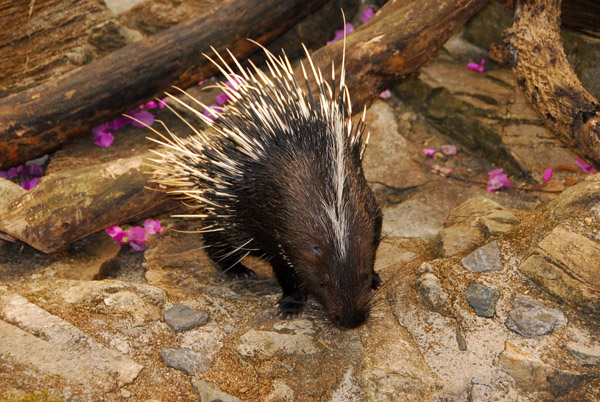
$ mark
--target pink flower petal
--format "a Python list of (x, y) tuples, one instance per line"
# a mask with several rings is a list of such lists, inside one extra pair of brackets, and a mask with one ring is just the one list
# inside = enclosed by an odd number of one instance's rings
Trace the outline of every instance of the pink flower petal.
[(111, 124), (109, 123), (104, 123), (100, 125), (93, 128), (93, 130), (94, 136), (98, 136), (104, 134), (110, 134)]
[(168, 98), (164, 97), (166, 98), (161, 99), (158, 104), (158, 106), (160, 109), (164, 109), (166, 106)]
[(442, 153), (445, 155), (456, 155), (457, 153), (457, 147), (452, 145), (442, 145), (441, 148)]
[(488, 173), (489, 179), (486, 188), (489, 192), (495, 191), (503, 187), (509, 187), (512, 185), (509, 180), (507, 176), (503, 171), (503, 169), (494, 169)]
[(435, 150), (430, 148), (426, 148), (428, 149), (424, 149), (423, 152), (426, 156), (431, 157), (433, 157), (435, 154)]
[(44, 171), (42, 167), (34, 163), (30, 163), (26, 165), (26, 173), (30, 176), (42, 176), (44, 175)]
[(142, 251), (146, 249), (147, 248), (143, 245), (145, 244), (138, 244), (137, 242), (131, 241), (129, 242), (130, 246), (133, 252)]
[(144, 223), (144, 228), (145, 230), (148, 235), (153, 235), (157, 233), (162, 233), (163, 229), (161, 225), (159, 220), (147, 219), (146, 219)]
[(486, 60), (482, 58), (481, 60), (481, 64), (471, 63), (469, 63), (465, 66), (468, 68), (472, 70), (480, 72), (484, 72), (485, 71), (484, 67), (485, 61)]
[(148, 109), (154, 109), (158, 107), (157, 103), (154, 101), (150, 101), (146, 103), (145, 106)]
[(549, 169), (547, 169), (543, 174), (543, 180), (547, 182), (548, 181), (549, 181), (552, 176), (553, 172), (553, 169), (551, 168)]
[(216, 96), (216, 101), (218, 105), (224, 105), (230, 101), (230, 98), (227, 93), (223, 92), (224, 93), (221, 93)]
[(388, 89), (387, 89), (383, 91), (379, 94), (379, 97), (386, 100), (390, 98), (392, 94), (390, 90)]
[(146, 232), (144, 228), (140, 226), (134, 226), (129, 229), (128, 235), (130, 243), (133, 242), (137, 243), (142, 246), (145, 245), (146, 239)]
[(236, 91), (238, 90), (240, 86), (244, 85), (246, 82), (244, 78), (239, 76), (236, 76), (232, 75), (231, 77), (230, 75), (228, 80), (225, 84), (230, 88)]
[(99, 146), (104, 147), (108, 147), (112, 144), (114, 140), (114, 136), (112, 134), (108, 133), (104, 133), (94, 137), (94, 143)]
[(110, 123), (112, 131), (116, 131), (118, 130), (125, 125), (130, 124), (132, 120), (130, 118), (126, 117), (122, 117), (111, 121)]
[(37, 186), (39, 183), (39, 178), (37, 177), (33, 178), (24, 180), (20, 185), (21, 187), (26, 190), (30, 190)]
[(132, 121), (132, 125), (135, 127), (143, 127), (150, 126), (153, 124), (154, 120), (154, 115), (151, 113), (145, 110), (136, 110), (131, 113), (129, 113), (139, 121)]
[(104, 133), (94, 137), (94, 143), (99, 146), (104, 147), (108, 147), (112, 144), (114, 140), (114, 136), (111, 135), (113, 134), (108, 133)]
[(363, 24), (371, 18), (374, 14), (374, 12), (372, 8), (368, 8), (364, 10), (363, 10), (361, 18), (362, 18), (362, 22)]
[(201, 86), (208, 80), (204, 79), (200, 81), (199, 81), (197, 85)]
[(597, 171), (596, 169), (584, 161), (579, 157), (577, 157), (575, 161), (576, 164), (581, 168), (583, 172), (588, 174), (591, 173), (596, 173)]
[[(344, 35), (344, 29), (340, 29), (342, 30), (336, 30), (334, 31), (335, 35), (333, 39), (327, 42), (326, 45), (329, 45), (341, 39), (343, 39)], [(354, 27), (351, 23), (347, 23), (346, 26), (346, 34), (348, 35), (354, 31)]]
[(112, 226), (105, 229), (106, 233), (117, 242), (117, 243), (122, 244), (123, 239), (127, 237), (127, 234), (121, 227), (117, 226)]
[(222, 113), (223, 109), (216, 104), (211, 104), (210, 107), (212, 109), (217, 113), (217, 116), (214, 115), (209, 109), (205, 109), (203, 112), (203, 114), (213, 121), (217, 118), (219, 113)]

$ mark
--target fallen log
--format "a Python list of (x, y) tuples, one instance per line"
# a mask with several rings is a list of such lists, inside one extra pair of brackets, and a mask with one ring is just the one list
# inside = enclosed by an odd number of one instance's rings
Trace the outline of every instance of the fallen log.
[(49, 175), (43, 178), (38, 186), (13, 200), (0, 213), (0, 231), (20, 240), (41, 251), (49, 253), (63, 248), (72, 242), (93, 233), (126, 220), (132, 221), (173, 209), (180, 203), (164, 193), (143, 188), (147, 178), (143, 171), (143, 160), (152, 154), (148, 152), (134, 157), (117, 159), (102, 164), (83, 167)]
[[(42, 179), (39, 186), (13, 203), (0, 214), (0, 230), (45, 252), (51, 252), (63, 248), (73, 241), (109, 226), (141, 218), (169, 210), (173, 207), (162, 193), (145, 190), (141, 161), (144, 155), (133, 158), (52, 174)], [(429, 0), (422, 2), (405, 0), (388, 2), (374, 17), (348, 37), (346, 58), (347, 80), (354, 104), (354, 110), (359, 111), (378, 97), (379, 93), (404, 77), (412, 73), (434, 56), (450, 35), (484, 4), (486, 0), (459, 0), (455, 1)], [(326, 73), (331, 67), (331, 60), (335, 60), (339, 70), (341, 63), (343, 41), (317, 50), (312, 57)]]
[(600, 104), (583, 86), (571, 67), (565, 54), (560, 34), (561, 0), (550, 2), (539, 0), (517, 0), (515, 8), (514, 24), (504, 32), (504, 42), (492, 48), (491, 55), (494, 59), (511, 65), (519, 86), (542, 118), (544, 124), (566, 144), (582, 155), (600, 165)]
[(162, 92), (174, 85), (189, 87), (201, 79), (213, 75), (216, 70), (201, 54), (211, 52), (210, 45), (223, 52), (226, 47), (243, 59), (257, 49), (245, 39), (250, 37), (262, 43), (268, 43), (323, 4), (327, 0), (235, 0), (221, 3), (210, 13), (179, 24), (167, 30), (126, 46), (69, 73), (24, 91), (0, 99), (0, 169), (18, 164), (57, 149), (60, 145), (85, 132), (95, 126), (135, 107), (142, 101)]

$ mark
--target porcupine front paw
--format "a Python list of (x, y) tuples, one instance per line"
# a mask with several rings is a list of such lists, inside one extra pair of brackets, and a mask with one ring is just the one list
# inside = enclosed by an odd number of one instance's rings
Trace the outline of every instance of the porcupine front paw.
[(292, 294), (286, 295), (285, 294), (279, 299), (277, 303), (278, 307), (278, 316), (284, 319), (290, 319), (300, 317), (304, 308), (306, 298), (303, 292), (297, 292)]

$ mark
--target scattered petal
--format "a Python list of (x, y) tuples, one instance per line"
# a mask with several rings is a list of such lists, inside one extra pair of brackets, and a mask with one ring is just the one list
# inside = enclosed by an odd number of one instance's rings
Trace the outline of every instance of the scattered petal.
[(133, 121), (130, 118), (126, 117), (122, 117), (114, 120), (110, 122), (111, 127), (112, 131), (116, 131), (118, 130), (125, 125), (129, 124)]
[(485, 59), (482, 58), (481, 60), (481, 64), (473, 63), (469, 63), (465, 66), (468, 68), (472, 70), (480, 72), (484, 72), (485, 70), (484, 66), (485, 62)]
[(596, 173), (597, 171), (596, 169), (584, 161), (579, 157), (577, 157), (575, 161), (576, 164), (581, 168), (584, 173)]
[(108, 133), (104, 133), (94, 137), (94, 143), (99, 146), (104, 147), (108, 147), (112, 144), (114, 140), (114, 136), (112, 134)]
[(230, 101), (230, 98), (227, 93), (223, 92), (216, 96), (216, 101), (218, 105), (224, 105)]
[(553, 169), (551, 168), (549, 169), (547, 169), (543, 174), (543, 180), (547, 182), (548, 181), (549, 181), (552, 176), (553, 172)]
[(144, 227), (146, 234), (151, 235), (153, 235), (157, 233), (162, 233), (163, 229), (161, 225), (159, 220), (147, 219), (146, 219), (144, 223)]
[(199, 81), (197, 85), (201, 86), (208, 80), (204, 79), (200, 81)]
[(39, 183), (39, 179), (38, 177), (34, 177), (36, 178), (27, 179), (20, 183), (20, 185), (23, 189), (28, 190), (30, 190), (37, 186)]
[(495, 169), (487, 173), (489, 178), (486, 189), (490, 192), (497, 190), (503, 187), (510, 187), (511, 185), (510, 181), (505, 173), (503, 173), (503, 169)]
[(0, 170), (0, 178), (8, 179), (8, 172), (6, 171)]
[[(213, 104), (209, 105), (210, 109), (209, 109), (208, 108), (203, 111), (203, 114), (209, 118), (214, 121), (218, 116), (219, 113), (222, 113), (223, 109), (216, 104)], [(218, 115), (212, 114), (214, 113), (209, 110), (211, 109)]]
[(100, 125), (93, 128), (93, 130), (94, 136), (98, 136), (104, 134), (110, 134), (111, 127), (111, 123), (104, 123)]
[(363, 24), (371, 18), (374, 14), (374, 12), (372, 8), (368, 8), (362, 11), (362, 22)]
[(42, 167), (34, 163), (28, 163), (30, 164), (26, 164), (26, 174), (30, 176), (42, 176), (44, 175), (44, 171)]
[(164, 109), (166, 106), (168, 98), (164, 97), (166, 98), (161, 99), (158, 104), (158, 106), (160, 109)]
[(134, 226), (129, 229), (129, 231), (128, 236), (130, 241), (136, 242), (142, 244), (146, 243), (146, 232), (144, 228), (140, 226)]
[(146, 249), (146, 248), (143, 244), (139, 244), (136, 242), (130, 241), (130, 243), (129, 243), (131, 248), (133, 252), (142, 251)]
[(121, 227), (117, 226), (112, 226), (105, 229), (106, 233), (118, 243), (121, 244), (124, 238), (128, 237), (127, 234)]
[(445, 155), (456, 155), (458, 150), (457, 151), (457, 147), (452, 145), (442, 145), (441, 148), (442, 153)]
[(435, 150), (430, 148), (426, 148), (428, 149), (424, 149), (423, 152), (426, 156), (431, 157), (433, 157), (435, 154)]
[(135, 120), (131, 122), (134, 127), (143, 127), (150, 126), (153, 124), (154, 120), (154, 115), (151, 113), (145, 110), (136, 110), (129, 113), (135, 118), (140, 121), (139, 122)]
[(379, 94), (379, 97), (385, 100), (389, 99), (390, 98), (392, 94), (390, 90), (388, 89), (387, 89), (383, 91)]
[(226, 83), (227, 86), (236, 91), (238, 90), (240, 86), (245, 84), (246, 82), (244, 78), (239, 76), (231, 75), (233, 76), (229, 76), (229, 80)]
[(158, 107), (157, 103), (154, 101), (150, 101), (146, 103), (145, 106), (148, 109), (154, 109)]
[[(336, 30), (334, 31), (335, 35), (333, 39), (327, 42), (326, 45), (329, 45), (341, 39), (343, 39), (344, 35), (344, 29), (340, 29), (342, 30)], [(351, 23), (347, 23), (346, 26), (346, 34), (348, 35), (354, 31), (354, 27)]]

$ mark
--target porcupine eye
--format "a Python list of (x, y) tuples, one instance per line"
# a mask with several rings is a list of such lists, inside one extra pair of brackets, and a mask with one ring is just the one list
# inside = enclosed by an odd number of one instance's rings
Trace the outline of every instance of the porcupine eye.
[(326, 283), (327, 282), (323, 279), (321, 279), (319, 280), (319, 284), (321, 287), (325, 287)]
[(320, 246), (314, 246), (313, 249), (313, 255), (317, 257), (321, 257), (322, 255), (322, 250)]

